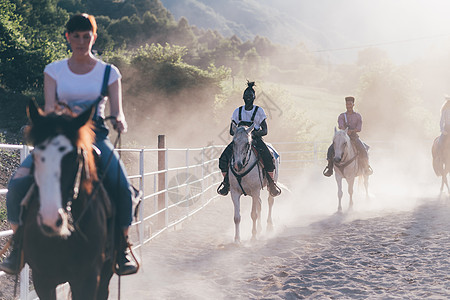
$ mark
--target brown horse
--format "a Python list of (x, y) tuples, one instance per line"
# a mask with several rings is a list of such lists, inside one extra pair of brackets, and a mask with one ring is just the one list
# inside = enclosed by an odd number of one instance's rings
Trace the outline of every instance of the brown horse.
[(432, 147), (433, 168), (436, 175), (442, 177), (440, 192), (442, 194), (445, 185), (449, 194), (450, 194), (450, 190), (447, 179), (447, 175), (450, 171), (450, 139), (447, 135), (442, 141), (440, 141), (441, 137), (437, 137), (434, 141)]
[(34, 286), (40, 299), (56, 299), (56, 285), (69, 282), (73, 299), (107, 299), (109, 282), (113, 274), (112, 253), (112, 216), (111, 204), (102, 184), (98, 182), (92, 146), (94, 135), (90, 120), (95, 108), (90, 109), (76, 117), (72, 115), (51, 113), (45, 116), (34, 102), (30, 101), (27, 110), (31, 124), (26, 131), (28, 139), (34, 146), (33, 156), (34, 160), (33, 173), (35, 183), (25, 198), (24, 233), (23, 243), (24, 261), (29, 264), (32, 271)]

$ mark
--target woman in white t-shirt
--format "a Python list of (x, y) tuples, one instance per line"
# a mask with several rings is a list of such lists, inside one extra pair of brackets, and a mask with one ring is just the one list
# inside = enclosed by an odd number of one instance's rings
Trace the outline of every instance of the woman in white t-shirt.
[[(107, 93), (102, 93), (104, 75), (107, 64), (92, 55), (92, 47), (97, 37), (97, 25), (94, 17), (85, 13), (72, 16), (66, 25), (67, 31), (65, 35), (73, 53), (70, 58), (54, 62), (47, 65), (44, 71), (44, 81), (45, 113), (53, 112), (57, 108), (57, 104), (62, 103), (70, 107), (74, 112), (79, 113), (97, 102), (97, 109), (93, 119), (95, 126), (96, 139), (94, 144), (101, 150), (100, 168), (108, 167), (105, 173), (104, 184), (116, 206), (118, 224), (123, 230), (125, 240), (127, 243), (128, 229), (132, 220), (132, 200), (133, 190), (127, 178), (124, 166), (117, 154), (113, 150), (113, 146), (107, 136), (109, 131), (104, 124), (106, 100), (110, 100), (110, 115), (114, 117), (113, 126), (120, 133), (127, 131), (127, 125), (122, 107), (121, 74), (115, 66), (111, 66), (107, 88)], [(20, 240), (20, 202), (33, 181), (30, 171), (32, 164), (32, 157), (28, 156), (9, 181), (7, 199), (8, 219), (15, 234), (13, 240)], [(20, 251), (17, 247), (18, 242), (14, 242), (12, 251), (9, 257), (0, 265), (0, 269), (10, 274), (17, 274), (20, 270)], [(127, 257), (124, 246), (118, 253), (116, 272), (121, 275), (127, 275), (137, 272), (137, 265)], [(107, 164), (111, 156), (111, 161)], [(118, 183), (118, 173), (120, 178)]]

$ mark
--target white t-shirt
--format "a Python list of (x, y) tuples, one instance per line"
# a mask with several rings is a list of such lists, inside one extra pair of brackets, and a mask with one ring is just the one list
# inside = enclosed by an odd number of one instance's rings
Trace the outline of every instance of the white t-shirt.
[[(90, 106), (101, 94), (104, 72), (107, 64), (99, 59), (91, 71), (85, 74), (76, 74), (71, 71), (68, 65), (68, 59), (64, 59), (48, 64), (43, 71), (56, 81), (56, 92), (58, 101), (68, 104), (76, 113), (78, 113)], [(122, 77), (117, 67), (112, 65), (108, 83), (108, 86)], [(97, 115), (103, 118), (105, 117), (105, 107), (107, 99), (106, 97), (98, 104)]]
[[(246, 110), (244, 106), (242, 107), (241, 116), (241, 120), (239, 120), (239, 107), (234, 111), (231, 120), (233, 121), (238, 125), (240, 121), (251, 122), (251, 119), (255, 110), (257, 106), (254, 105), (252, 109), (249, 111)], [(260, 126), (260, 125), (267, 117), (264, 111), (260, 106), (257, 111), (253, 122), (255, 126), (254, 127), (255, 130), (259, 130)]]

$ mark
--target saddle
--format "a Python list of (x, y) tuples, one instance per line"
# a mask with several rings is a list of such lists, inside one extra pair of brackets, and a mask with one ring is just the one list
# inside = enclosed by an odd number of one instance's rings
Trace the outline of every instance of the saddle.
[(264, 142), (267, 146), (269, 150), (272, 155), (272, 157), (274, 160), (278, 160), (280, 157), (280, 155), (276, 150), (271, 143), (268, 143)]
[[(280, 158), (280, 154), (277, 152), (271, 143), (268, 143), (264, 141), (263, 142), (267, 147), (271, 156), (273, 163)], [(253, 145), (252, 148), (258, 158), (258, 163), (260, 167), (265, 171), (264, 164), (262, 157), (259, 152), (258, 148)], [(263, 172), (263, 176), (265, 177), (266, 176), (265, 172)]]

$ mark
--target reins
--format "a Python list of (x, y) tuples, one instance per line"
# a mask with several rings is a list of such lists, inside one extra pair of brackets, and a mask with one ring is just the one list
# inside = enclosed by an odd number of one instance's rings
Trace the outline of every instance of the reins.
[[(81, 174), (83, 161), (86, 161), (83, 154), (83, 159), (80, 160), (79, 167), (77, 174), (76, 179), (74, 186), (74, 193), (72, 197), (68, 201), (70, 204), (70, 206), (66, 205), (66, 207), (70, 207), (72, 204), (72, 200), (76, 200), (78, 198), (79, 188), (81, 184)], [(99, 177), (98, 182), (94, 189), (89, 197), (91, 200), (95, 196), (98, 191), (100, 187), (100, 183), (103, 183), (104, 179), (106, 175), (106, 171), (110, 165), (114, 152), (112, 151), (108, 158), (106, 165), (105, 165), (103, 174)], [(83, 210), (76, 220), (74, 220), (73, 225), (76, 229), (82, 236), (86, 241), (87, 239), (85, 235), (84, 235), (79, 227), (79, 223), (80, 221), (88, 210), (92, 202), (93, 201), (87, 201), (87, 203)], [(120, 132), (118, 135), (113, 145), (115, 149), (119, 143), (120, 137)], [(105, 120), (113, 118), (114, 117), (109, 117)], [(70, 210), (66, 212), (70, 213)], [(79, 168), (81, 164), (81, 169)], [(76, 187), (78, 184), (78, 188)]]
[[(256, 159), (254, 163), (244, 172), (242, 173), (238, 173), (234, 168), (232, 163), (230, 167), (231, 171), (236, 178), (239, 185), (244, 195), (247, 196), (247, 194), (244, 189), (241, 183), (243, 177), (247, 175), (250, 171), (252, 171), (255, 166), (259, 163), (259, 158), (257, 154), (254, 154), (256, 155)], [(245, 165), (243, 166), (245, 167), (247, 166), (249, 161), (250, 161), (251, 154), (252, 152), (256, 152), (257, 153), (257, 151), (253, 151), (253, 146), (250, 146), (248, 152), (248, 159)], [(233, 154), (232, 161), (234, 161), (234, 156)]]

